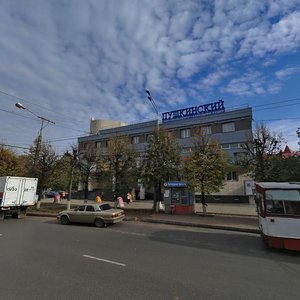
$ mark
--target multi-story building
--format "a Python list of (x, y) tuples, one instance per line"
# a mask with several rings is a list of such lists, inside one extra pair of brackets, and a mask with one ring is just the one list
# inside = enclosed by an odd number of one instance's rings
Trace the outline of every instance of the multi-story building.
[[(223, 101), (217, 101), (219, 102), (182, 109), (170, 112), (166, 112), (162, 114), (162, 120), (159, 125), (176, 138), (181, 146), (181, 153), (182, 157), (190, 155), (193, 148), (193, 139), (197, 134), (202, 133), (217, 141), (228, 154), (232, 161), (244, 152), (242, 145), (246, 142), (252, 139), (252, 109), (247, 107), (225, 111)], [(144, 152), (147, 147), (149, 138), (157, 126), (157, 120), (128, 125), (122, 124), (122, 126), (111, 128), (101, 128), (95, 131), (95, 122), (100, 122), (92, 119), (91, 124), (94, 133), (78, 139), (79, 145), (79, 150), (83, 151), (88, 144), (92, 144), (99, 152), (106, 148), (110, 139), (116, 136), (127, 136), (142, 158)], [(248, 197), (252, 192), (252, 180), (246, 174), (235, 172), (228, 173), (225, 179), (223, 188), (211, 197), (212, 201), (235, 202), (248, 202)], [(117, 123), (113, 123), (115, 127)]]

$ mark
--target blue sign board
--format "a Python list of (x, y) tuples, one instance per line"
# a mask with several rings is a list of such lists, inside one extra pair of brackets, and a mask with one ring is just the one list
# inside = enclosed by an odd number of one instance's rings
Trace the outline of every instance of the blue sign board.
[(164, 122), (174, 120), (189, 118), (194, 117), (200, 115), (205, 115), (218, 113), (225, 112), (224, 101), (222, 100), (218, 100), (220, 101), (212, 103), (191, 107), (177, 110), (173, 111), (167, 112), (162, 113), (162, 121)]
[(187, 184), (185, 182), (177, 181), (174, 181), (170, 182), (166, 182), (164, 183), (164, 187), (170, 188), (171, 187), (187, 187)]

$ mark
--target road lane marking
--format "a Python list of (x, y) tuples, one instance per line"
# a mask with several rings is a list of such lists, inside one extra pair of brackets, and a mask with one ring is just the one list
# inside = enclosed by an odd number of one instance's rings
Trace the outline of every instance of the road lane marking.
[(122, 263), (121, 263), (105, 259), (100, 258), (87, 255), (83, 255), (83, 257), (84, 257), (96, 260), (105, 262), (117, 265), (124, 267), (127, 265)]
[(144, 233), (128, 232), (123, 231), (119, 230), (111, 229), (106, 231), (109, 231), (117, 233), (125, 234), (129, 235), (142, 236), (146, 236), (148, 235)]

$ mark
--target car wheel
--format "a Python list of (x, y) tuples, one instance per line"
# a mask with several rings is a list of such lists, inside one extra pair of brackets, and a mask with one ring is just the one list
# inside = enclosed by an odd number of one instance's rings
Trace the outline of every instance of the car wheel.
[(68, 225), (70, 222), (68, 217), (64, 215), (60, 218), (62, 219), (60, 220), (62, 225)]
[(105, 223), (102, 219), (98, 218), (95, 220), (95, 226), (99, 228), (103, 228), (105, 225)]

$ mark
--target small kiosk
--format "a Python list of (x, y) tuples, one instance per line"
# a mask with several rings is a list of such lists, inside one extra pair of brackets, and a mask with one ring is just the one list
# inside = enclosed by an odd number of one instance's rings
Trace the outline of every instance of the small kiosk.
[(164, 183), (164, 199), (165, 213), (172, 214), (172, 213), (177, 214), (194, 214), (195, 210), (195, 200), (194, 193), (188, 189), (188, 185), (184, 182), (178, 181), (173, 181)]

